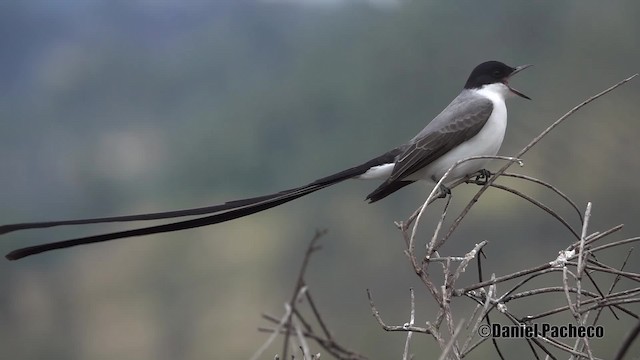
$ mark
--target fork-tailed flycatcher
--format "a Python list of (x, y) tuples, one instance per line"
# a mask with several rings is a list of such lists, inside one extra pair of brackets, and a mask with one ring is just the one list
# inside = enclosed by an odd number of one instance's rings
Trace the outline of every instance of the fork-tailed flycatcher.
[[(285, 203), (348, 179), (380, 179), (384, 182), (366, 197), (369, 202), (375, 202), (418, 180), (438, 182), (448, 169), (459, 160), (474, 156), (487, 155), (492, 156), (497, 154), (504, 137), (507, 121), (506, 97), (511, 94), (531, 99), (510, 86), (508, 81), (514, 75), (531, 65), (524, 65), (513, 68), (497, 61), (489, 61), (476, 66), (468, 78), (462, 91), (450, 104), (410, 141), (362, 164), (317, 180), (303, 186), (268, 195), (232, 201), (222, 204), (199, 208), (157, 213), (101, 218), (13, 224), (0, 226), (0, 234), (18, 230), (58, 226), (163, 219), (208, 214), (204, 217), (161, 225), (79, 238), (22, 248), (8, 253), (5, 258), (13, 260), (56, 249), (123, 238), (182, 230), (215, 224), (247, 216)], [(487, 160), (474, 160), (459, 164), (447, 178), (452, 180), (473, 174), (482, 169)]]

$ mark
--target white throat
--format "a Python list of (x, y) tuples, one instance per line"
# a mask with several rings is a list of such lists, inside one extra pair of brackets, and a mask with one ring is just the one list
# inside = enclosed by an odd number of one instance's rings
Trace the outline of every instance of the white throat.
[(512, 93), (508, 86), (502, 83), (494, 83), (492, 84), (488, 84), (484, 85), (478, 89), (474, 89), (475, 92), (485, 97), (486, 97), (495, 102), (497, 100), (504, 103), (506, 97), (510, 96)]

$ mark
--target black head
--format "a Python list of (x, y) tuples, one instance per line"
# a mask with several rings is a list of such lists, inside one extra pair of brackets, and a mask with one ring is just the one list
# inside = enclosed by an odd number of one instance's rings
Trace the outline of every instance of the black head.
[(487, 61), (475, 67), (471, 73), (464, 87), (466, 89), (476, 89), (489, 84), (501, 83), (505, 85), (515, 94), (528, 99), (528, 97), (510, 87), (508, 83), (509, 78), (524, 69), (532, 65), (524, 65), (513, 68), (499, 61)]

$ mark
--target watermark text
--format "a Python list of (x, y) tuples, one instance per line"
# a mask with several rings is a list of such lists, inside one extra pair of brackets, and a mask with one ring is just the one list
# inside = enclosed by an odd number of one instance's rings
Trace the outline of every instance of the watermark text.
[(604, 327), (600, 325), (579, 325), (570, 323), (562, 325), (557, 325), (546, 323), (520, 324), (518, 325), (506, 325), (495, 323), (493, 324), (483, 324), (478, 327), (478, 334), (482, 337), (505, 338), (533, 338), (537, 337), (554, 338), (600, 338), (604, 337)]

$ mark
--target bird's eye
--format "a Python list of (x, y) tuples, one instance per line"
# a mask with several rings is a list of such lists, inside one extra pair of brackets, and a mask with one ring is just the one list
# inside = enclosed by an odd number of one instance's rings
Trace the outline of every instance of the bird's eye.
[(494, 70), (493, 72), (493, 76), (497, 77), (501, 76), (502, 72), (499, 70)]

